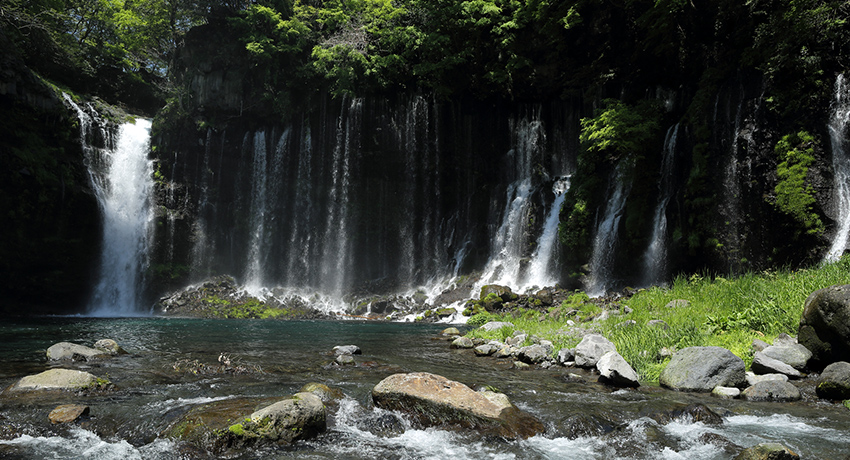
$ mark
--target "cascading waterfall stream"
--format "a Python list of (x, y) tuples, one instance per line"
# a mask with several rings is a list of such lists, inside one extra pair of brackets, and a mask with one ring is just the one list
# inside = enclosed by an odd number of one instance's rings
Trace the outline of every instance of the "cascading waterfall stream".
[(268, 200), (267, 191), (268, 172), (267, 167), (267, 155), (265, 137), (265, 132), (259, 131), (255, 133), (253, 144), (253, 165), (250, 222), (251, 233), (250, 238), (249, 252), (244, 283), (246, 290), (254, 296), (263, 296), (260, 291), (263, 286), (263, 267), (262, 260), (265, 235), (265, 220)]
[(138, 118), (134, 123), (125, 123), (120, 126), (115, 147), (102, 150), (91, 147), (87, 140), (90, 129), (96, 124), (100, 127), (103, 123), (94, 119), (71, 100), (70, 96), (64, 95), (66, 101), (77, 113), (81, 127), (81, 139), (93, 187), (103, 215), (103, 237), (99, 279), (96, 285), (88, 310), (88, 315), (106, 317), (139, 315), (144, 312), (139, 305), (149, 245), (150, 229), (153, 217), (150, 199), (153, 187), (152, 177), (153, 171), (152, 163), (148, 158), (151, 121)]
[(556, 196), (546, 217), (543, 230), (532, 258), (526, 279), (522, 289), (525, 290), (534, 286), (541, 287), (555, 285), (558, 278), (552, 275), (551, 264), (557, 239), (560, 211), (570, 186), (570, 176), (555, 181), (552, 190)]
[(653, 233), (648, 247), (644, 256), (644, 274), (643, 285), (651, 285), (660, 282), (667, 276), (667, 221), (666, 212), (669, 202), (673, 195), (673, 178), (676, 144), (680, 124), (676, 124), (668, 130), (665, 139), (659, 186), (659, 199), (654, 213), (653, 224)]
[(850, 234), (850, 151), (848, 151), (848, 126), (850, 126), (850, 86), (847, 82), (845, 77), (842, 73), (837, 78), (835, 85), (835, 96), (832, 106), (832, 113), (828, 127), (832, 149), (834, 174), (835, 198), (838, 210), (836, 233), (831, 246), (824, 259), (825, 262), (834, 262), (842, 256), (847, 247), (847, 241)]
[(606, 294), (612, 280), (619, 226), (631, 188), (631, 183), (628, 179), (627, 174), (632, 169), (629, 161), (621, 160), (613, 172), (607, 195), (608, 199), (602, 219), (598, 226), (594, 240), (590, 268), (591, 272), (587, 288), (588, 295), (596, 297)]

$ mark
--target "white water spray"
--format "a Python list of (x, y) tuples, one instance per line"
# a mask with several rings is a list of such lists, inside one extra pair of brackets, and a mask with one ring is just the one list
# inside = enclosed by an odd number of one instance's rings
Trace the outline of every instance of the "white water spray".
[(832, 104), (832, 113), (828, 126), (832, 148), (835, 191), (838, 213), (837, 221), (838, 227), (832, 244), (824, 259), (825, 262), (834, 262), (842, 256), (847, 247), (847, 241), (850, 234), (850, 152), (848, 152), (848, 127), (850, 123), (850, 86), (842, 73), (837, 79), (835, 85), (835, 98)]
[(535, 286), (539, 287), (555, 285), (558, 278), (552, 275), (551, 264), (557, 239), (560, 211), (570, 186), (570, 176), (557, 180), (553, 187), (553, 192), (556, 196), (546, 217), (543, 231), (540, 237), (535, 251), (532, 257), (525, 284), (523, 290)]
[(138, 118), (135, 123), (126, 123), (121, 126), (115, 151), (105, 151), (102, 160), (105, 171), (89, 170), (103, 216), (104, 224), (100, 275), (89, 309), (89, 314), (93, 316), (128, 316), (142, 313), (139, 303), (149, 244), (150, 229), (153, 218), (150, 198), (153, 186), (152, 177), (153, 172), (152, 163), (148, 158), (151, 121)]

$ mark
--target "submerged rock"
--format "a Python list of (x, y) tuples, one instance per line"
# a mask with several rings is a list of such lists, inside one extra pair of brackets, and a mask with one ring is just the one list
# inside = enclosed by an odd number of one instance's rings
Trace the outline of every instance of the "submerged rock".
[(739, 455), (735, 457), (735, 460), (793, 460), (801, 458), (798, 455), (783, 445), (776, 443), (762, 443), (744, 450)]
[(745, 363), (729, 350), (719, 347), (688, 347), (675, 353), (668, 364), (660, 374), (659, 382), (662, 386), (676, 390), (710, 392), (717, 386), (740, 387), (746, 383)]
[(723, 423), (723, 418), (718, 414), (703, 404), (691, 404), (678, 407), (669, 411), (658, 411), (643, 413), (642, 414), (652, 419), (661, 424), (666, 424), (675, 421), (686, 423), (690, 423), (701, 422), (708, 425), (717, 425)]
[(597, 437), (614, 431), (618, 426), (618, 424), (598, 415), (592, 414), (578, 414), (570, 417), (563, 422), (560, 431), (563, 432), (563, 436), (569, 439), (575, 439), (581, 437)]
[(84, 417), (88, 416), (90, 412), (89, 406), (74, 404), (67, 404), (65, 405), (61, 405), (52, 410), (48, 415), (48, 418), (52, 424), (56, 424), (73, 423)]
[(489, 395), (485, 392), (477, 392), (465, 385), (438, 375), (427, 373), (410, 373), (408, 374), (396, 374), (386, 378), (373, 388), (372, 397), (375, 405), (384, 409), (401, 411), (410, 414), (423, 426), (456, 426), (495, 434), (509, 438), (526, 438), (542, 432), (545, 428), (540, 421), (512, 405), (505, 396)]
[(94, 348), (96, 349), (105, 351), (113, 355), (122, 354), (128, 354), (115, 340), (109, 339), (101, 339), (94, 343)]
[(311, 438), (326, 430), (326, 413), (324, 405), (320, 399), (312, 393), (300, 392), (288, 399), (283, 400), (254, 412), (243, 422), (228, 427), (229, 434), (243, 441), (264, 440), (272, 442), (288, 444), (298, 440)]
[(383, 413), (375, 416), (359, 420), (356, 424), (360, 430), (367, 431), (379, 437), (395, 437), (405, 433), (405, 427), (403, 421), (396, 415), (392, 413)]
[(843, 400), (850, 399), (850, 363), (841, 361), (831, 364), (825, 368), (819, 378), (816, 390), (817, 394), (820, 398), (835, 400)]
[(61, 342), (55, 344), (48, 348), (47, 353), (48, 360), (61, 360), (88, 361), (111, 356), (112, 352), (101, 349), (92, 348), (77, 344), (66, 342)]
[(301, 388), (300, 392), (312, 393), (318, 397), (324, 402), (328, 402), (334, 400), (343, 398), (345, 394), (340, 390), (335, 388), (331, 388), (324, 384), (312, 382), (305, 385)]
[(464, 337), (459, 337), (454, 340), (451, 345), (451, 348), (465, 349), (469, 349), (474, 347), (475, 345), (472, 339), (468, 337), (462, 336)]
[(85, 390), (96, 389), (110, 385), (109, 381), (104, 379), (99, 379), (95, 376), (87, 372), (74, 370), (57, 368), (48, 370), (39, 374), (27, 376), (22, 378), (8, 389), (7, 392), (50, 390)]

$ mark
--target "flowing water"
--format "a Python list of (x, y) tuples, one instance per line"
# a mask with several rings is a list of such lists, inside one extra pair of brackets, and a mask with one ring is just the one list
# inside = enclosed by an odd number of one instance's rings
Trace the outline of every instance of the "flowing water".
[(667, 226), (667, 207), (674, 191), (673, 187), (676, 143), (678, 135), (679, 123), (668, 129), (665, 139), (659, 185), (659, 199), (654, 213), (653, 224), (653, 231), (649, 245), (644, 256), (644, 277), (643, 284), (647, 286), (663, 282), (667, 276), (667, 247), (668, 243)]
[(628, 176), (630, 162), (622, 159), (612, 173), (608, 187), (606, 205), (594, 237), (593, 248), (590, 265), (590, 278), (587, 284), (587, 291), (590, 296), (603, 296), (614, 283), (613, 265), (616, 259), (616, 249), (621, 219), (625, 211), (625, 205), (631, 190), (631, 182)]
[[(0, 323), (0, 383), (4, 388), (20, 378), (53, 367), (77, 368), (112, 380), (115, 390), (90, 396), (49, 393), (33, 397), (0, 395), (0, 457), (8, 459), (205, 459), (214, 457), (159, 435), (189, 409), (208, 402), (245, 397), (285, 397), (298, 391), (305, 383), (320, 382), (342, 390), (345, 398), (329, 406), (329, 430), (317, 438), (288, 447), (241, 451), (232, 458), (393, 459), (557, 459), (732, 459), (740, 449), (762, 442), (782, 442), (806, 459), (840, 459), (850, 447), (850, 412), (839, 404), (802, 402), (793, 404), (744, 402), (665, 390), (647, 385), (634, 390), (614, 390), (597, 383), (594, 374), (562, 367), (523, 371), (510, 369), (510, 362), (477, 357), (469, 350), (452, 350), (435, 325), (363, 322), (298, 322), (140, 318), (37, 318)], [(437, 428), (418, 429), (402, 418), (403, 432), (388, 437), (372, 434), (369, 423), (385, 413), (371, 404), (370, 389), (382, 379), (396, 372), (433, 372), (474, 387), (489, 384), (506, 393), (514, 404), (540, 418), (546, 425), (545, 433), (523, 441), (508, 441)], [(102, 337), (114, 338), (130, 353), (93, 363), (48, 363), (43, 351), (55, 342), (68, 341), (89, 345)], [(244, 375), (213, 373), (204, 376), (174, 370), (175, 362), (192, 359), (215, 366), (220, 353), (228, 353), (234, 362), (263, 371)], [(723, 416), (723, 424), (709, 425), (680, 417), (661, 423), (650, 416), (699, 401)], [(91, 407), (91, 418), (77, 427), (51, 426), (46, 416), (57, 404), (82, 403)], [(330, 366), (334, 345), (357, 344), (363, 351), (354, 367)], [(579, 435), (568, 427), (581, 418), (602, 420), (607, 434)]]
[[(148, 159), (151, 124), (150, 120), (140, 119), (120, 125), (117, 136), (114, 140), (106, 124), (92, 107), (81, 108), (66, 93), (63, 98), (76, 114), (80, 124), (80, 138), (91, 182), (101, 210), (103, 221), (103, 236), (101, 252), (99, 277), (89, 304), (89, 314), (93, 316), (125, 316), (139, 313), (143, 280), (151, 234), (150, 230), (153, 217), (151, 198), (153, 187), (153, 163)], [(103, 148), (94, 147), (92, 140), (95, 136), (103, 140)]]
[(850, 126), (850, 86), (847, 82), (845, 77), (842, 73), (837, 79), (835, 85), (835, 96), (832, 106), (832, 115), (828, 126), (832, 149), (836, 203), (838, 210), (837, 220), (838, 226), (831, 246), (825, 257), (825, 262), (833, 262), (842, 256), (847, 246), (847, 241), (850, 234), (850, 152), (848, 126)]

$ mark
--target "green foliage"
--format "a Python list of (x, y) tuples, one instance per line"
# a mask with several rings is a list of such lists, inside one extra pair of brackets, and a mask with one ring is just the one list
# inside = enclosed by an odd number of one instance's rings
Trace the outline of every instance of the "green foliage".
[(495, 317), (491, 314), (486, 312), (482, 312), (472, 316), (468, 319), (466, 324), (471, 326), (478, 327), (483, 325), (492, 320)]
[(605, 99), (603, 103), (603, 108), (596, 111), (595, 117), (589, 118), (583, 118), (580, 123), (581, 127), (580, 140), (587, 154), (579, 156), (579, 162), (597, 163), (599, 155), (606, 155), (608, 161), (615, 162), (625, 155), (639, 156), (644, 154), (648, 145), (652, 139), (658, 137), (660, 128), (659, 122), (660, 116), (660, 109), (654, 102), (642, 101), (634, 107), (615, 99)]
[(812, 206), (815, 202), (814, 190), (810, 183), (806, 180), (809, 167), (815, 162), (814, 149), (815, 141), (814, 137), (804, 130), (797, 133), (784, 136), (777, 144), (774, 150), (780, 162), (777, 166), (778, 183), (775, 188), (776, 197), (773, 203), (778, 210), (792, 217), (807, 234), (821, 234), (824, 230), (824, 226), (817, 213), (812, 210)]
[[(641, 291), (625, 302), (634, 311), (627, 316), (613, 315), (606, 320), (581, 323), (574, 327), (591, 328), (601, 333), (615, 344), (618, 351), (636, 370), (643, 381), (656, 382), (668, 359), (659, 354), (662, 348), (677, 350), (692, 346), (720, 346), (728, 349), (740, 357), (749, 365), (752, 360), (751, 342), (757, 338), (770, 342), (781, 333), (796, 334), (805, 300), (813, 291), (833, 285), (850, 283), (850, 257), (846, 257), (835, 263), (811, 269), (743, 275), (735, 279), (713, 278), (696, 275), (690, 278), (678, 277), (670, 288), (654, 287)], [(581, 339), (562, 332), (567, 318), (551, 319), (518, 311), (497, 315), (489, 315), (487, 321), (511, 321), (517, 327), (508, 329), (512, 332), (517, 330), (552, 341), (557, 349), (574, 347)], [(576, 293), (563, 302), (561, 308), (581, 309), (589, 299), (584, 293)], [(487, 332), (476, 329), (466, 335), (488, 339), (502, 339), (503, 333), (496, 331)], [(689, 306), (667, 307), (668, 303), (677, 299), (689, 300)], [(664, 320), (668, 328), (647, 325), (650, 320)], [(636, 324), (629, 326), (620, 325), (627, 320), (635, 320)]]

